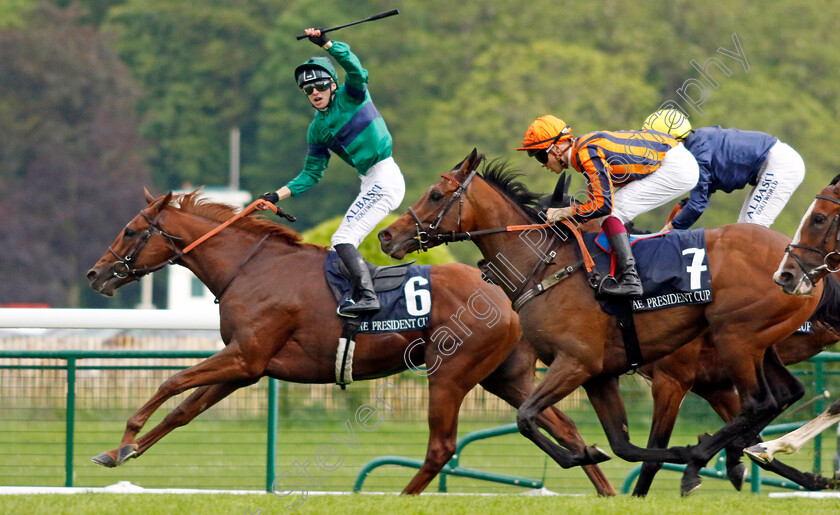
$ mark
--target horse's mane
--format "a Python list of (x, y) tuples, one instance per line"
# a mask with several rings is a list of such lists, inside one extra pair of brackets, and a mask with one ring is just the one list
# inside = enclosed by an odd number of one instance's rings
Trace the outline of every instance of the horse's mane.
[[(174, 196), (172, 202), (176, 202), (180, 210), (215, 222), (224, 223), (238, 213), (236, 207), (211, 201), (200, 195), (200, 190)], [(239, 229), (259, 235), (270, 235), (275, 236), (291, 246), (302, 246), (301, 242), (302, 238), (298, 233), (284, 226), (269, 220), (262, 216), (248, 216), (241, 218), (232, 224)]]
[(488, 182), (516, 204), (536, 223), (542, 223), (545, 221), (539, 216), (538, 205), (541, 195), (531, 191), (522, 183), (517, 180), (522, 174), (512, 169), (506, 161), (498, 159), (487, 162), (483, 165), (481, 176)]

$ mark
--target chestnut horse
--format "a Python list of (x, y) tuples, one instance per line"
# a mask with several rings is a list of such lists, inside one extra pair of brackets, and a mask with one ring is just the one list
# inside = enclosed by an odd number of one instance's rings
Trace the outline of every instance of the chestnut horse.
[[(733, 380), (741, 398), (741, 412), (713, 435), (692, 446), (663, 449), (645, 449), (630, 444), (626, 414), (618, 385), (618, 377), (631, 368), (615, 320), (601, 309), (578, 263), (573, 236), (559, 225), (548, 228), (533, 207), (537, 197), (509, 176), (502, 165), (487, 171), (486, 178), (475, 172), (483, 158), (475, 150), (463, 161), (434, 184), (412, 208), (379, 234), (382, 250), (398, 259), (425, 246), (466, 239), (473, 240), (489, 263), (518, 277), (519, 284), (501, 284), (513, 301), (551, 274), (566, 279), (524, 304), (519, 311), (524, 338), (535, 347), (539, 358), (550, 366), (544, 378), (520, 408), (516, 418), (521, 431), (563, 467), (575, 466), (582, 456), (559, 447), (540, 433), (535, 424), (537, 415), (583, 385), (615, 452), (625, 460), (686, 463), (680, 491), (685, 495), (700, 486), (699, 470), (725, 446), (745, 447), (757, 441), (759, 433), (768, 423), (805, 393), (801, 384), (783, 365), (771, 345), (792, 334), (811, 316), (818, 304), (820, 291), (815, 296), (794, 298), (766, 289), (761, 279), (770, 276), (788, 238), (758, 225), (738, 224), (705, 231), (714, 300), (704, 305), (679, 306), (635, 315), (644, 364), (655, 361), (708, 331), (728, 376)], [(540, 232), (540, 240), (535, 244), (533, 232)]]
[[(788, 247), (774, 276), (774, 280), (784, 292), (793, 295), (811, 295), (821, 280), (829, 274), (836, 274), (840, 269), (840, 174), (832, 179), (829, 185), (822, 189), (804, 215), (792, 242)], [(773, 454), (777, 452), (792, 453), (798, 450), (808, 441), (832, 425), (840, 421), (840, 399), (838, 397), (826, 411), (804, 426), (776, 440), (755, 445), (746, 450), (754, 458), (766, 462), (773, 460)]]
[[(243, 217), (205, 241), (200, 238), (232, 218), (237, 212), (230, 206), (208, 202), (194, 193), (173, 197), (172, 193), (155, 199), (146, 191), (148, 206), (129, 222), (87, 276), (91, 288), (109, 297), (120, 287), (173, 262), (189, 268), (219, 300), (220, 324), (225, 348), (197, 364), (173, 375), (128, 421), (119, 447), (96, 456), (93, 461), (111, 468), (140, 455), (172, 430), (186, 423), (239, 388), (255, 384), (263, 375), (299, 383), (330, 383), (335, 381), (335, 356), (341, 329), (334, 298), (323, 277), (327, 248), (301, 243), (298, 233), (260, 217)], [(534, 351), (520, 340), (521, 331), (516, 314), (507, 303), (493, 307), (494, 312), (476, 315), (467, 309), (474, 295), (496, 287), (482, 281), (479, 270), (458, 263), (431, 267), (432, 303), (429, 326), (424, 330), (358, 336), (353, 365), (356, 380), (378, 378), (404, 371), (410, 364), (440, 363), (428, 376), (430, 433), (425, 463), (402, 493), (419, 494), (454, 454), (459, 409), (465, 395), (478, 383), (517, 408), (534, 388)], [(539, 414), (539, 424), (563, 445), (579, 454), (604, 458), (597, 448), (587, 449), (572, 422), (553, 407)], [(148, 418), (168, 399), (192, 388), (198, 388), (155, 427), (137, 438)], [(432, 333), (455, 316), (466, 329), (460, 347), (433, 344), (441, 337)], [(615, 495), (614, 489), (590, 456), (585, 470), (601, 495)]]

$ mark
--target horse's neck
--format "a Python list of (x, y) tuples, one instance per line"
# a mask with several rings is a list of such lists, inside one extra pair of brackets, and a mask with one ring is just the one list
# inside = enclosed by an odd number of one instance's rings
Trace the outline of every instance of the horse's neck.
[[(180, 263), (187, 268), (216, 295), (220, 294), (245, 260), (254, 250), (256, 245), (260, 243), (262, 236), (229, 226), (198, 245), (192, 250), (181, 258)], [(183, 248), (195, 242), (220, 224), (188, 213), (178, 213), (171, 218), (164, 229), (183, 239)], [(276, 249), (274, 244), (271, 252), (282, 253), (282, 249)]]
[[(574, 260), (572, 245), (560, 245), (569, 238), (552, 228), (535, 228), (524, 231), (501, 232), (477, 237), (473, 239), (486, 260), (494, 266), (494, 275), (503, 275), (496, 284), (502, 287), (509, 296), (521, 291), (527, 282), (540, 277), (532, 277), (533, 272), (539, 268), (541, 262), (551, 261), (566, 266)], [(475, 231), (517, 225), (538, 225), (512, 201), (487, 184), (482, 182), (486, 190), (476, 192), (476, 199), (471, 199), (474, 215), (474, 222), (471, 230)], [(548, 254), (553, 251), (557, 253), (556, 259), (551, 259)]]

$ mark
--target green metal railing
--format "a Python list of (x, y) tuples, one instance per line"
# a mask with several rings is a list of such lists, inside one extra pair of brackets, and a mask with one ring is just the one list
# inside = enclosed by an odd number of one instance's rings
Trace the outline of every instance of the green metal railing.
[[(534, 489), (542, 488), (544, 480), (494, 473), (460, 466), (460, 457), (465, 447), (474, 442), (485, 439), (509, 434), (520, 433), (516, 423), (480, 430), (469, 433), (457, 441), (455, 454), (440, 472), (439, 492), (447, 492), (446, 477), (450, 475), (494, 482), (504, 484)], [(353, 492), (360, 492), (367, 477), (376, 468), (387, 465), (396, 465), (411, 468), (421, 469), (424, 461), (400, 456), (382, 456), (369, 461), (363, 466), (358, 474), (353, 487)]]
[[(73, 464), (75, 435), (76, 375), (77, 370), (120, 370), (183, 369), (185, 366), (147, 365), (79, 365), (79, 361), (87, 359), (164, 359), (207, 358), (216, 351), (194, 350), (169, 351), (165, 350), (60, 350), (54, 351), (0, 350), (0, 359), (56, 359), (66, 361), (65, 365), (16, 365), (12, 364), (0, 365), (0, 369), (67, 370), (67, 384), (65, 418), (65, 487), (72, 487), (74, 474)], [(268, 384), (268, 412), (266, 428), (267, 438), (266, 461), (266, 491), (271, 492), (276, 473), (278, 415), (277, 410), (278, 403), (279, 381), (269, 377)]]
[[(170, 351), (126, 350), (58, 350), (46, 351), (24, 350), (0, 350), (0, 359), (46, 359), (63, 360), (65, 364), (1, 364), (0, 369), (57, 370), (66, 370), (65, 429), (65, 486), (72, 487), (74, 474), (73, 461), (74, 456), (77, 370), (120, 370), (183, 369), (185, 365), (126, 365), (122, 364), (106, 365), (85, 365), (84, 361), (90, 359), (202, 359), (212, 355), (215, 351), (197, 350)], [(446, 480), (449, 475), (479, 479), (528, 488), (541, 488), (544, 480), (512, 476), (473, 469), (461, 466), (460, 459), (467, 445), (479, 440), (518, 432), (516, 423), (473, 432), (460, 439), (456, 445), (456, 453), (441, 473), (439, 491), (447, 491)], [(269, 378), (267, 395), (268, 407), (266, 434), (265, 490), (271, 493), (276, 474), (279, 390), (279, 380)], [(809, 360), (814, 363), (814, 371), (799, 371), (800, 375), (812, 376), (817, 394), (825, 391), (826, 376), (840, 375), (840, 371), (825, 370), (823, 364), (827, 362), (840, 362), (840, 352), (825, 352)], [(423, 461), (395, 456), (382, 456), (365, 464), (357, 476), (353, 491), (360, 491), (366, 478), (374, 469), (383, 465), (394, 464), (419, 469)], [(751, 482), (753, 491), (758, 492), (761, 484), (785, 487), (792, 487), (775, 478), (761, 478), (757, 466), (753, 465), (747, 480)], [(819, 435), (815, 440), (814, 472), (819, 474), (822, 464), (822, 441)], [(770, 427), (761, 434), (766, 435), (773, 430), (788, 432), (802, 423), (792, 423)], [(716, 469), (703, 469), (702, 475), (725, 478), (720, 459)], [(824, 397), (815, 399), (813, 406), (815, 413), (823, 412), (826, 403)], [(638, 473), (634, 468), (625, 481), (627, 492)], [(664, 469), (679, 471), (682, 466), (666, 464)]]

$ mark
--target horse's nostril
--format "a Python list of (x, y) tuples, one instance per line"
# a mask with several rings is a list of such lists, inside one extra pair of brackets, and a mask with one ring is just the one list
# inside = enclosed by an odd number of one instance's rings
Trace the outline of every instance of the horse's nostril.
[(92, 269), (87, 272), (86, 276), (89, 282), (95, 279), (97, 275), (96, 271), (93, 269)]
[(380, 231), (378, 236), (381, 242), (382, 242), (386, 243), (391, 241), (392, 237), (392, 236), (387, 230), (384, 230)]

